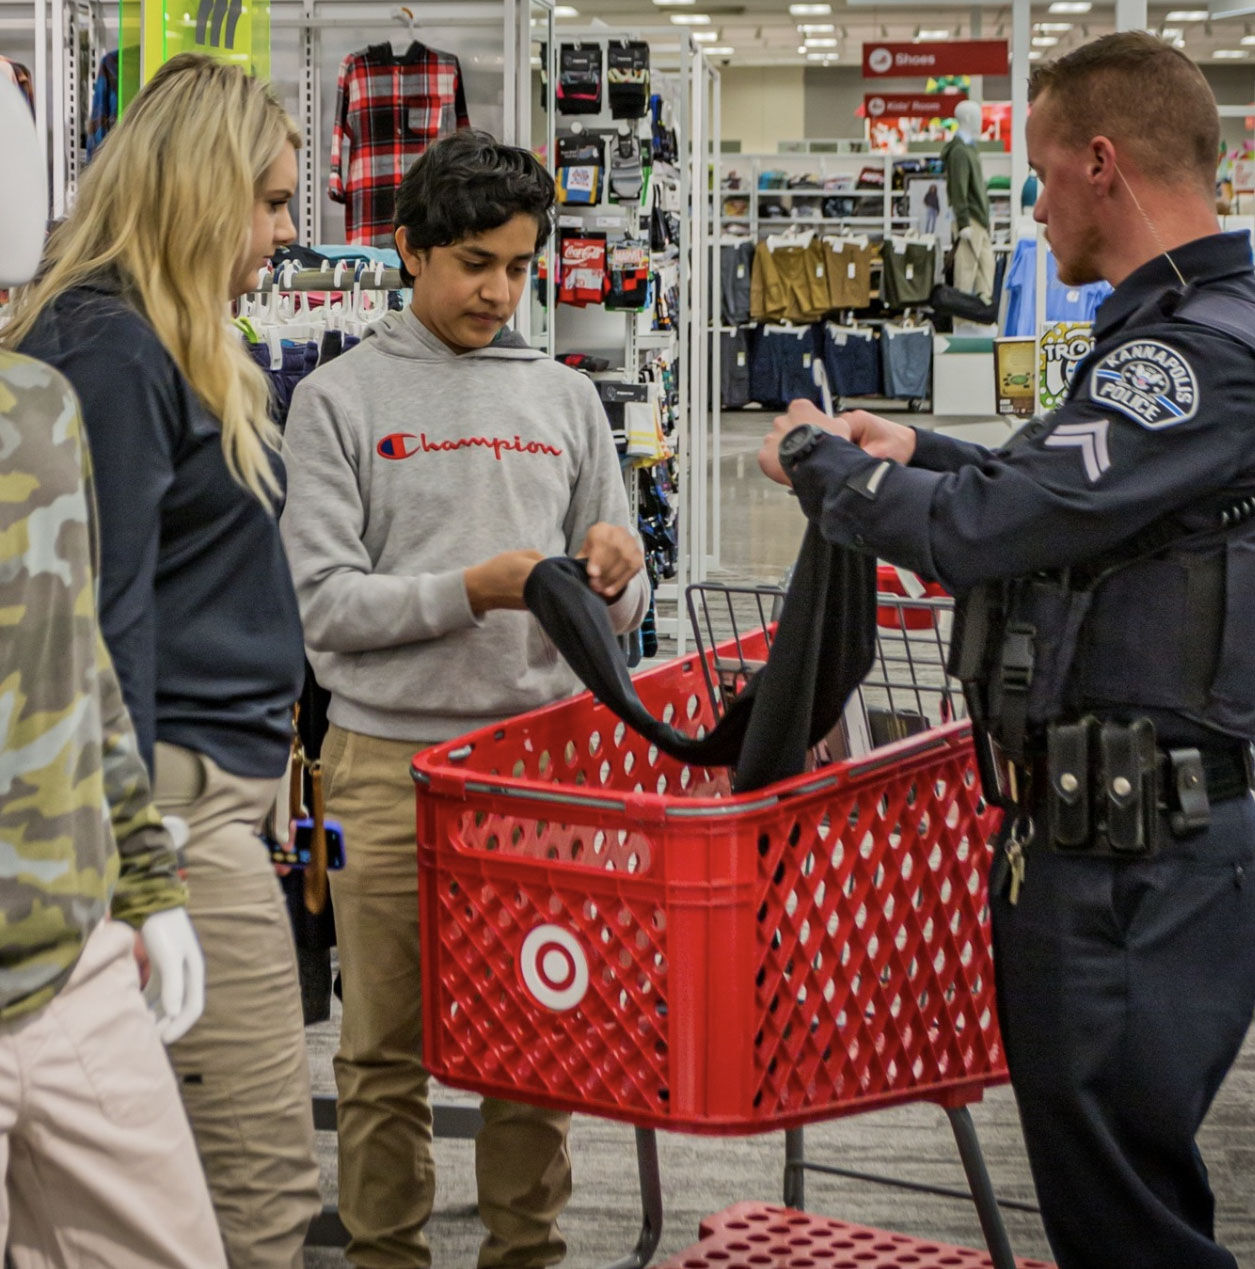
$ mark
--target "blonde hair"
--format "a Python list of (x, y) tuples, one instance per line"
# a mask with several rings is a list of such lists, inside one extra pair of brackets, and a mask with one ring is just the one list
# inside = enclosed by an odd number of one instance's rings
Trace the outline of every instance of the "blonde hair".
[(251, 240), (252, 210), (265, 174), (287, 145), (300, 146), (300, 133), (266, 85), (233, 66), (197, 54), (180, 54), (161, 67), (128, 108), (84, 174), (72, 212), (50, 235), (39, 277), (17, 293), (2, 342), (14, 347), (28, 334), (44, 308), (60, 294), (105, 271), (118, 273), (127, 299), (140, 309), (201, 400), (220, 422), (224, 454), (232, 476), (268, 506), (278, 486), (267, 450), (277, 448), (278, 432), (268, 413), (268, 381), (227, 319), (225, 304)]

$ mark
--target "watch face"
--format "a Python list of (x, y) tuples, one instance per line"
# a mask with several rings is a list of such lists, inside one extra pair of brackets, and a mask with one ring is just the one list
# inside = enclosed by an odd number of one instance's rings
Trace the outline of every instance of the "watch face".
[(793, 429), (785, 435), (780, 446), (780, 455), (782, 460), (794, 458), (809, 451), (817, 438), (817, 429), (812, 424), (803, 424)]

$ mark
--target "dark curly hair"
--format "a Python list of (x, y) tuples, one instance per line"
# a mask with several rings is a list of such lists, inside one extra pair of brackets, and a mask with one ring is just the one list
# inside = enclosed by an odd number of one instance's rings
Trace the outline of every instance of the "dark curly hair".
[[(554, 180), (532, 153), (525, 149), (501, 144), (487, 132), (464, 128), (432, 144), (406, 173), (396, 193), (394, 225), (405, 230), (407, 244), (414, 251), (450, 245), (501, 226), (520, 213), (535, 217), (538, 252), (550, 233), (555, 202)], [(414, 280), (402, 264), (401, 274), (407, 286)]]

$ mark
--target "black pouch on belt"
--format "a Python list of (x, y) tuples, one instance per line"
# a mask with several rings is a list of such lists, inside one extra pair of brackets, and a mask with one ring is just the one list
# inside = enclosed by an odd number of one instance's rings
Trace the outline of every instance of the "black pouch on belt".
[(1125, 857), (1155, 854), (1161, 844), (1160, 793), (1160, 767), (1153, 722), (1142, 717), (1126, 725), (1106, 722), (1099, 728), (1099, 748), (1095, 797), (1095, 846), (1101, 853)]
[(1047, 819), (1051, 844), (1061, 850), (1078, 850), (1090, 847), (1091, 806), (1091, 773), (1098, 749), (1098, 721), (1091, 716), (1074, 723), (1049, 725), (1047, 729)]

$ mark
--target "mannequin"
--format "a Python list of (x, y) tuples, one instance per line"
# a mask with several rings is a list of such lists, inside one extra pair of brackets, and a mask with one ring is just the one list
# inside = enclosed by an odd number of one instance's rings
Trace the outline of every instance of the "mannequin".
[[(172, 842), (153, 805), (146, 774), (90, 599), (94, 586), (94, 504), (84, 476), (86, 445), (70, 385), (41, 361), (0, 350), (0, 426), (7, 474), (22, 497), (0, 504), (0, 603), (21, 618), (6, 629), (1, 675), (11, 708), (0, 713), (0, 837), (7, 858), (0, 879), (0, 1167), (8, 1198), (0, 1207), (0, 1239), (16, 1267), (57, 1262), (213, 1267), (225, 1266), (212, 1206), (163, 1044), (182, 1036), (198, 1018), (204, 1003), (204, 962), (186, 910)], [(45, 168), (28, 105), (16, 86), (0, 82), (0, 288), (29, 282), (40, 262), (47, 204)], [(135, 960), (151, 965), (156, 1026), (139, 991)], [(13, 1163), (34, 1156), (37, 1168)], [(68, 1132), (47, 1131), (61, 1121)]]
[(992, 244), (989, 232), (989, 204), (984, 182), (980, 154), (976, 144), (980, 137), (981, 109), (979, 102), (965, 100), (956, 107), (957, 134), (942, 149), (941, 155), (946, 177), (948, 199), (958, 233), (954, 263), (955, 287), (962, 291), (977, 295), (987, 304), (992, 300), (994, 269)]

